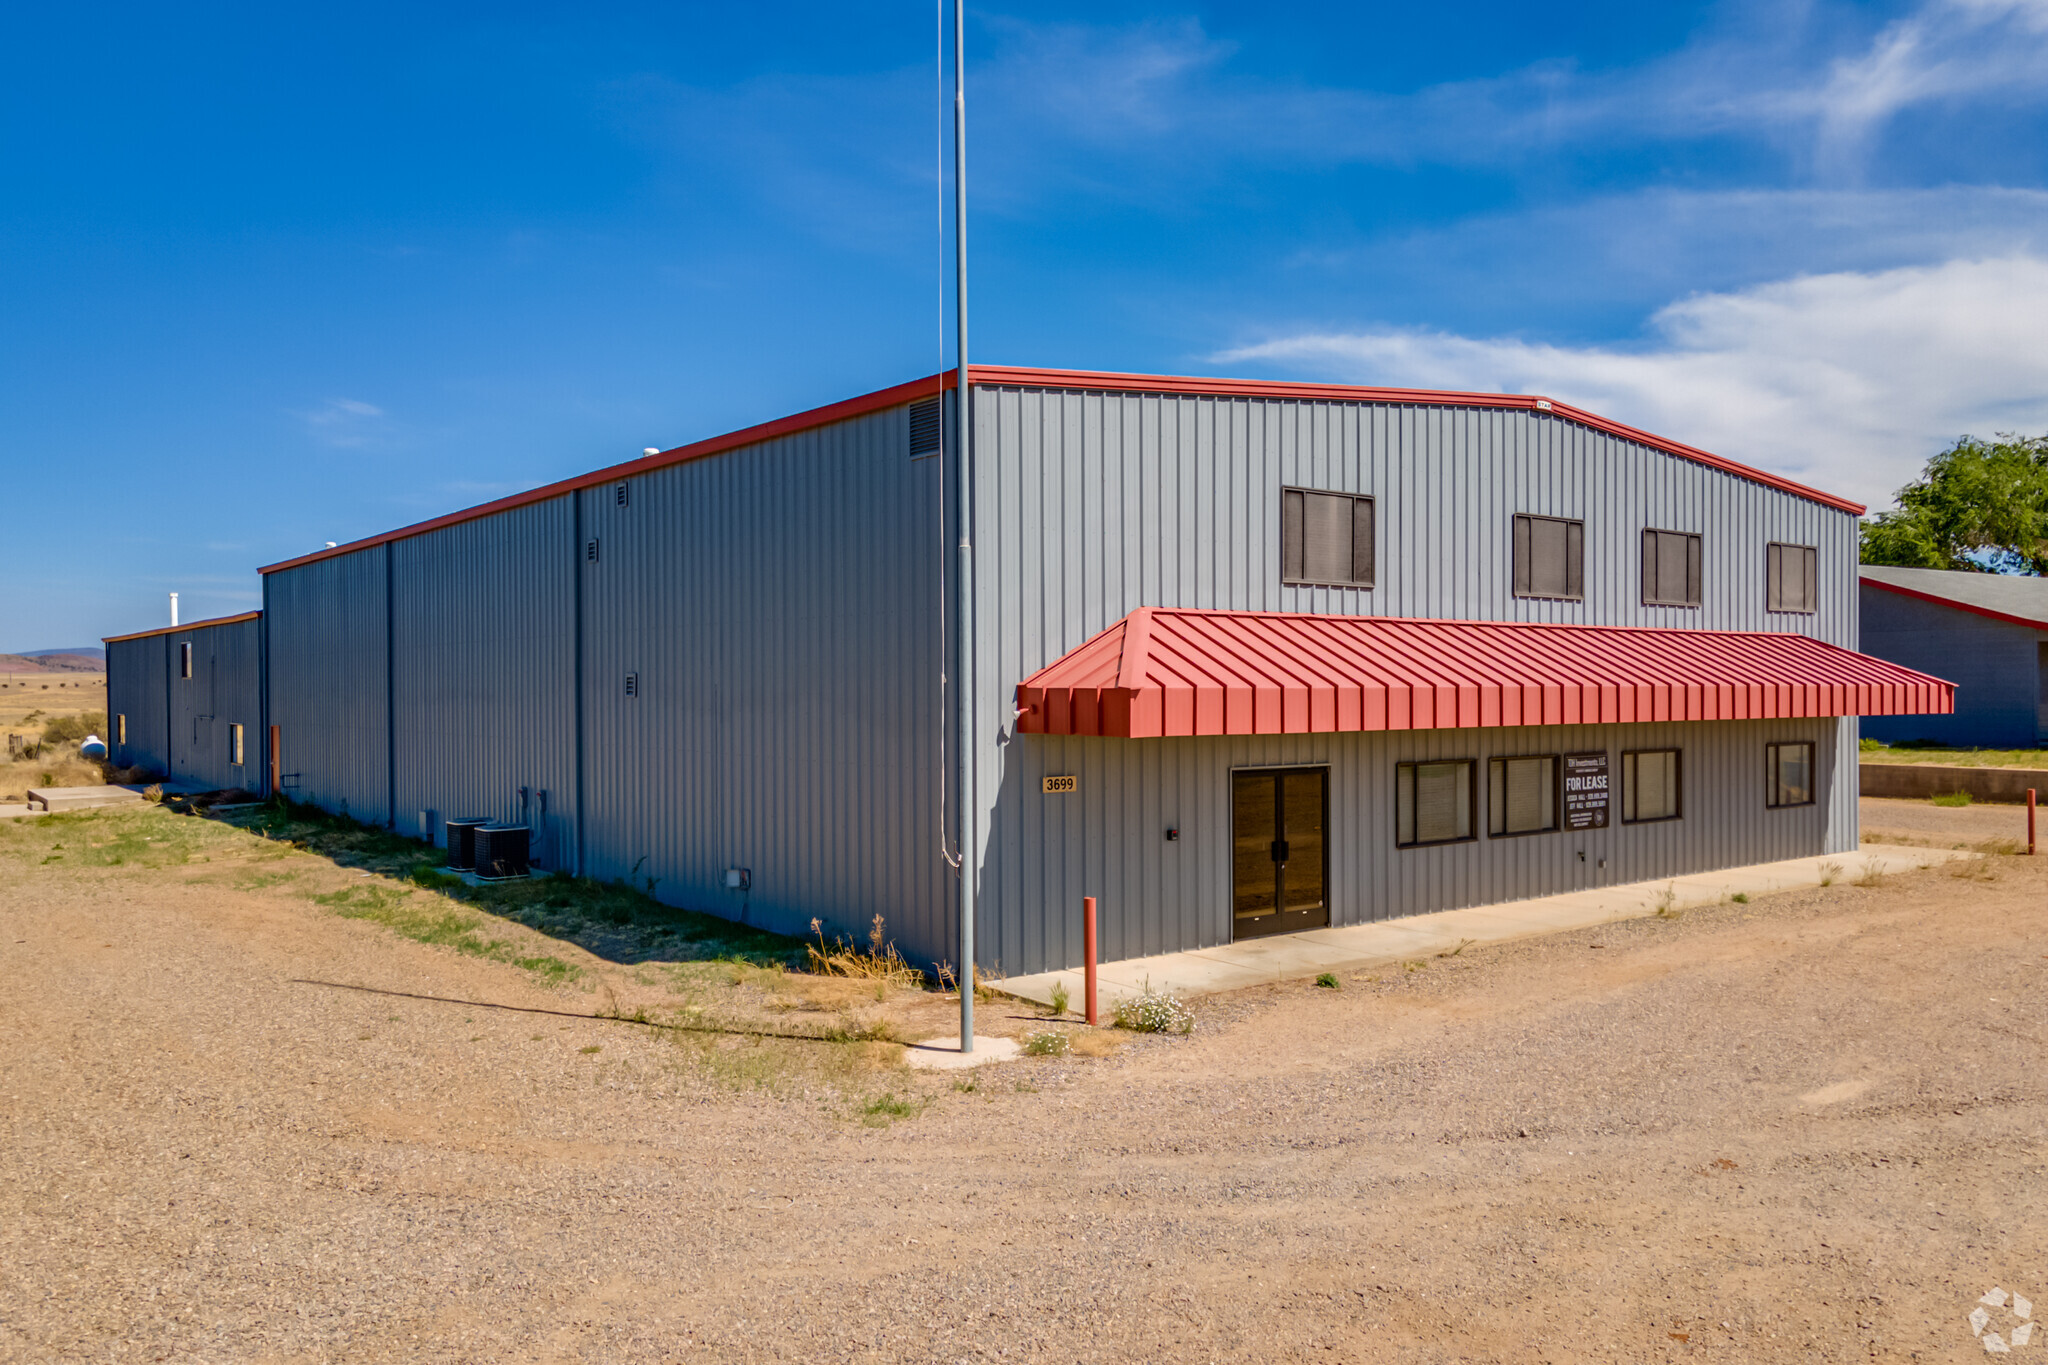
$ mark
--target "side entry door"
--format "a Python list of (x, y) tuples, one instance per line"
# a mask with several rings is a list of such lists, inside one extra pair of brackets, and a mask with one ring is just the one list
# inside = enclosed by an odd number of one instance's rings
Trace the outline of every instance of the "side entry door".
[(1233, 773), (1233, 938), (1242, 939), (1328, 926), (1327, 867), (1328, 768), (1298, 768), (1245, 771)]

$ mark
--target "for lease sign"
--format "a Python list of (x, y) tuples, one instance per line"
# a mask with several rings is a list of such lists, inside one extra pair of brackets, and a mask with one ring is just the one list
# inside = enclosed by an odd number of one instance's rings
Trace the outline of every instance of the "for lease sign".
[(1563, 756), (1564, 828), (1568, 830), (1603, 828), (1608, 825), (1609, 797), (1608, 753), (1602, 752), (1569, 754)]

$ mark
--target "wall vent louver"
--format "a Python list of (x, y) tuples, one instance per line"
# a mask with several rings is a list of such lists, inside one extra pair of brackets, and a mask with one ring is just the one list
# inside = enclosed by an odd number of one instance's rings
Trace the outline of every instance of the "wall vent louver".
[(621, 482), (616, 485), (615, 492), (615, 501), (617, 506), (624, 507), (629, 505), (628, 483)]
[(940, 399), (934, 398), (911, 405), (909, 419), (909, 454), (913, 458), (939, 453), (942, 442), (942, 408)]
[(599, 562), (599, 540), (594, 538), (587, 542), (586, 549), (586, 559), (590, 564)]
[(638, 693), (638, 672), (630, 672), (625, 675), (624, 686), (625, 694), (629, 697), (636, 697)]

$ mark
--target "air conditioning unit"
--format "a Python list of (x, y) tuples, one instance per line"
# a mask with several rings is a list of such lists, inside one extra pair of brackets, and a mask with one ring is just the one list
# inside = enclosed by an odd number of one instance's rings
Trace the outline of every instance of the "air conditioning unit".
[(474, 829), (475, 853), (475, 872), (480, 879), (493, 881), (523, 878), (529, 875), (529, 853), (530, 829), (526, 826), (486, 824)]
[(456, 872), (472, 872), (477, 868), (475, 831), (489, 823), (488, 818), (474, 817), (448, 820), (445, 827), (448, 870)]

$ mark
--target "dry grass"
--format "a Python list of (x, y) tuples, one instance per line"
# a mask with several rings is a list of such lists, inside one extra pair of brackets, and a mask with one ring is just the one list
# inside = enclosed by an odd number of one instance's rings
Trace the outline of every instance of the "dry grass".
[(909, 965), (886, 937), (884, 917), (878, 913), (873, 917), (868, 947), (864, 949), (844, 938), (836, 938), (830, 945), (825, 942), (821, 921), (815, 918), (810, 923), (817, 942), (806, 946), (810, 970), (819, 976), (851, 978), (879, 983), (885, 988), (892, 985), (922, 989), (926, 983), (925, 974)]
[(100, 764), (79, 758), (73, 745), (68, 753), (50, 752), (38, 759), (0, 763), (0, 802), (18, 803), (26, 799), (26, 793), (33, 788), (102, 785), (108, 780)]
[(1126, 1040), (1110, 1030), (1082, 1028), (1068, 1034), (1070, 1055), (1092, 1058), (1103, 1058), (1114, 1054)]

